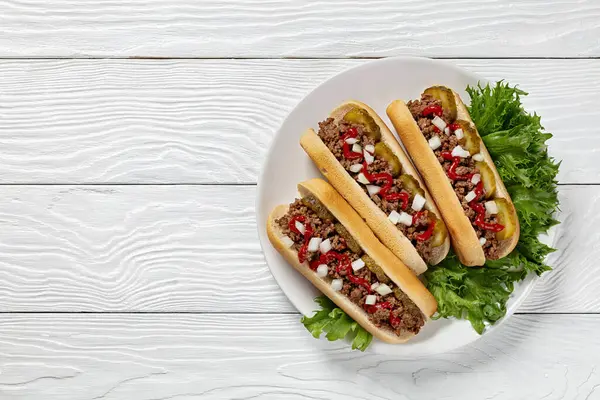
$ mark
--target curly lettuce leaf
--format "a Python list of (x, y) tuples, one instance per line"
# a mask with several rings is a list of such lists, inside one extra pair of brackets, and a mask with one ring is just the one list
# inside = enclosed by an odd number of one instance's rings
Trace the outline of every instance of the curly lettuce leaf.
[(530, 271), (539, 275), (551, 268), (544, 263), (545, 256), (555, 250), (539, 241), (538, 236), (559, 222), (552, 217), (558, 207), (556, 181), (559, 165), (547, 153), (546, 141), (553, 136), (543, 131), (539, 115), (526, 113), (520, 99), (528, 93), (500, 81), (494, 86), (467, 87), (471, 100), (470, 113), (506, 187), (510, 194), (517, 212), (521, 230), (520, 238), (516, 248), (510, 255), (500, 260), (487, 261), (484, 268), (464, 267), (453, 254), (426, 273), (429, 289), (438, 300), (438, 311), (436, 318), (467, 318), (478, 333), (483, 333), (487, 324), (492, 324), (505, 315), (507, 301), (514, 288), (514, 282), (521, 281)]
[(302, 317), (301, 321), (309, 332), (316, 338), (319, 338), (323, 332), (326, 332), (326, 338), (330, 341), (340, 340), (348, 337), (352, 342), (352, 349), (357, 349), (363, 352), (369, 346), (372, 340), (372, 335), (352, 319), (343, 311), (334, 304), (330, 299), (325, 296), (320, 296), (314, 299), (321, 309), (315, 312), (312, 317)]

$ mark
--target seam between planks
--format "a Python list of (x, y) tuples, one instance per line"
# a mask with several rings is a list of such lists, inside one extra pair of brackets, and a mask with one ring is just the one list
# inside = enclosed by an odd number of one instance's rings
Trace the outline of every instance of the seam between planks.
[[(85, 60), (146, 60), (150, 61), (157, 60), (161, 61), (166, 60), (222, 60), (226, 61), (235, 60), (375, 60), (400, 56), (401, 54), (396, 56), (358, 56), (336, 57), (308, 57), (294, 56), (272, 57), (203, 57), (151, 56), (108, 56), (104, 57), (100, 56), (78, 56), (80, 57), (67, 56), (20, 57), (0, 56), (0, 60)], [(600, 56), (584, 56), (564, 57), (552, 56), (546, 57), (542, 56), (520, 57), (495, 57), (455, 56), (445, 56), (439, 57), (423, 55), (421, 56), (412, 55), (407, 57), (420, 58), (425, 58), (445, 60), (595, 60), (600, 59)]]
[[(204, 315), (254, 315), (258, 316), (269, 315), (303, 315), (297, 311), (265, 312), (221, 312), (199, 311), (0, 311), (0, 315), (9, 315), (13, 314), (28, 315), (44, 315), (48, 314), (65, 315), (83, 315), (81, 314), (90, 315), (106, 314), (117, 315)], [(517, 312), (510, 315), (596, 315), (600, 315), (600, 312)]]
[[(31, 187), (36, 186), (55, 186), (59, 187), (64, 186), (188, 186), (192, 187), (197, 186), (236, 186), (245, 187), (256, 186), (259, 184), (255, 182), (216, 182), (212, 183), (208, 182), (194, 183), (135, 183), (118, 183), (113, 182), (101, 183), (79, 183), (75, 182), (71, 183), (24, 183), (0, 183), (0, 187), (5, 186), (9, 187), (14, 186), (27, 186)], [(561, 187), (576, 186), (600, 186), (600, 182), (598, 183), (558, 183), (557, 185)]]

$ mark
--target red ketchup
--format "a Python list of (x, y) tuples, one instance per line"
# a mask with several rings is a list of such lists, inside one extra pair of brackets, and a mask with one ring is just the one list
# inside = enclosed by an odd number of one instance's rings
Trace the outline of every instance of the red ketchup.
[[(428, 226), (428, 227), (425, 231), (415, 237), (419, 241), (425, 241), (430, 238), (434, 230), (435, 226), (435, 221), (429, 221)], [(415, 213), (412, 218), (412, 224), (415, 225), (418, 219), (423, 215), (423, 211), (418, 211), (420, 212)]]
[(483, 181), (480, 180), (474, 189), (474, 193), (477, 195), (476, 199), (478, 199), (485, 193), (483, 185)]
[(346, 139), (351, 138), (356, 138), (358, 135), (358, 131), (354, 128), (349, 128), (346, 134), (341, 137), (344, 156), (347, 159), (351, 160), (355, 159), (359, 159), (363, 157), (363, 153), (354, 152), (350, 150), (350, 145), (346, 141)]
[(428, 225), (428, 228), (422, 233), (416, 236), (417, 241), (425, 241), (431, 237), (433, 233), (435, 226), (436, 221), (430, 221)]
[(443, 112), (443, 110), (441, 106), (437, 105), (430, 105), (426, 107), (425, 107), (422, 112), (422, 116), (429, 116), (433, 114), (433, 115), (442, 116)]
[(468, 180), (472, 178), (473, 174), (468, 174), (460, 175), (456, 173), (456, 170), (460, 164), (460, 157), (453, 157), (450, 151), (444, 151), (440, 153), (440, 154), (443, 159), (447, 160), (451, 160), (453, 161), (447, 173), (448, 177), (453, 180)]
[(455, 123), (451, 123), (453, 124), (449, 124), (449, 129), (453, 132), (459, 129), (461, 129), (463, 128), (459, 125), (461, 124)]
[(389, 302), (383, 302), (373, 305), (365, 305), (365, 310), (370, 314), (374, 314), (377, 310), (382, 309), (386, 309), (390, 310), (389, 322), (391, 326), (395, 328), (397, 326), (401, 323), (401, 319), (398, 317), (394, 316), (392, 312), (391, 312), (393, 307), (392, 306)]
[(368, 171), (368, 164), (363, 160), (363, 168), (361, 171), (368, 181), (372, 182), (377, 181), (385, 181), (384, 185), (383, 185), (378, 194), (384, 199), (388, 201), (397, 201), (401, 200), (402, 202), (401, 208), (404, 210), (408, 207), (409, 198), (409, 194), (405, 192), (395, 193), (387, 193), (391, 188), (393, 184), (393, 176), (388, 173), (370, 174)]
[(304, 243), (301, 247), (298, 252), (298, 258), (300, 263), (303, 263), (306, 259), (308, 244), (314, 232), (310, 224), (306, 222), (305, 216), (293, 216), (290, 220), (288, 225), (291, 231), (300, 235), (301, 235), (300, 231), (296, 228), (295, 224), (298, 220), (298, 222), (304, 223), (305, 231), (303, 235), (304, 237)]
[(389, 322), (392, 327), (395, 328), (401, 323), (401, 319), (398, 317), (394, 316), (392, 312), (390, 312)]
[(383, 302), (373, 305), (365, 305), (365, 310), (370, 314), (374, 314), (377, 310), (382, 309), (387, 309), (391, 310), (392, 308), (391, 304), (388, 302)]
[(310, 268), (315, 271), (320, 264), (327, 264), (332, 261), (337, 260), (338, 261), (337, 272), (341, 274), (344, 270), (349, 281), (355, 284), (363, 287), (369, 294), (371, 291), (371, 285), (366, 279), (355, 276), (353, 272), (350, 259), (348, 255), (339, 253), (332, 250), (327, 253), (319, 257), (319, 259), (314, 261), (310, 263)]
[(485, 207), (480, 203), (473, 201), (468, 204), (473, 210), (477, 212), (477, 217), (474, 224), (484, 230), (489, 230), (493, 232), (499, 232), (503, 230), (504, 226), (500, 224), (491, 224), (485, 222)]

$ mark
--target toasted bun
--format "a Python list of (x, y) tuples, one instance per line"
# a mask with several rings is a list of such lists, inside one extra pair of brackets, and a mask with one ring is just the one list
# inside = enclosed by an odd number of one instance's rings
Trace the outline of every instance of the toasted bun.
[[(427, 263), (434, 265), (443, 260), (449, 251), (450, 243), (448, 237), (441, 246), (432, 248), (431, 257), (424, 261), (410, 241), (396, 226), (389, 221), (386, 214), (378, 207), (344, 168), (314, 130), (308, 129), (301, 138), (300, 144), (328, 180), (364, 219), (372, 230), (389, 249), (418, 275), (427, 270)], [(442, 220), (441, 215), (425, 186), (406, 154), (392, 133), (375, 111), (365, 104), (355, 101), (348, 101), (341, 105), (332, 112), (330, 116), (338, 122), (351, 108), (359, 107), (368, 112), (380, 128), (382, 140), (398, 158), (402, 166), (403, 172), (414, 177), (425, 192), (426, 208), (437, 215)]]
[[(432, 151), (405, 103), (400, 100), (395, 100), (387, 108), (387, 114), (420, 173), (423, 177), (441, 212), (451, 236), (454, 248), (461, 262), (468, 266), (482, 266), (485, 262), (485, 254), (474, 229), (464, 211), (443, 168)], [(517, 244), (520, 232), (516, 211), (508, 193), (482, 140), (481, 142), (480, 153), (494, 174), (496, 185), (495, 198), (504, 198), (508, 201), (517, 224), (515, 233), (509, 238), (499, 242), (499, 253), (501, 258), (509, 254)], [(465, 105), (457, 94), (453, 91), (457, 106), (457, 119), (468, 120), (476, 132), (476, 126), (472, 121)]]
[[(434, 297), (414, 274), (383, 245), (373, 234), (362, 219), (352, 208), (335, 190), (331, 185), (320, 179), (312, 179), (298, 185), (299, 192), (303, 195), (311, 194), (319, 200), (349, 232), (365, 252), (382, 268), (385, 273), (420, 309), (426, 317), (432, 316), (438, 308)], [(283, 216), (288, 211), (288, 206), (280, 205), (271, 212), (267, 222), (267, 232), (269, 239), (273, 245), (295, 269), (301, 273), (338, 306), (357, 322), (380, 340), (390, 343), (403, 343), (415, 335), (409, 332), (399, 336), (389, 330), (377, 327), (369, 320), (368, 315), (365, 311), (342, 294), (331, 289), (330, 284), (318, 276), (309, 267), (308, 262), (299, 263), (296, 251), (285, 246), (281, 240), (282, 236), (281, 230), (275, 221)]]

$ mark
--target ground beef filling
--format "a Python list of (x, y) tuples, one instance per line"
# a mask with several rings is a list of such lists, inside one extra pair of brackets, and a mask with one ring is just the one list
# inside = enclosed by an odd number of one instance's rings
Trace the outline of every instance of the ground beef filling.
[[(367, 135), (361, 125), (351, 124), (341, 120), (338, 124), (333, 118), (329, 118), (319, 124), (319, 136), (325, 144), (350, 175), (356, 180), (359, 173), (355, 173), (350, 170), (350, 166), (358, 163), (362, 163), (363, 159), (355, 160), (348, 160), (344, 156), (341, 137), (351, 128), (355, 128), (358, 133), (357, 140), (363, 148), (367, 145), (375, 145), (374, 139)], [(431, 245), (432, 237), (424, 241), (417, 241), (416, 236), (426, 230), (428, 226), (428, 218), (429, 212), (425, 210), (423, 214), (411, 227), (398, 223), (396, 226), (411, 242), (418, 252), (420, 256), (426, 260), (431, 259), (432, 247)], [(404, 210), (401, 209), (401, 201), (387, 201), (377, 194), (370, 195), (365, 186), (361, 184), (363, 190), (387, 216), (393, 211), (399, 212), (404, 211), (412, 216), (417, 213), (409, 206)], [(369, 174), (387, 173), (391, 174), (392, 171), (387, 161), (375, 156), (375, 161), (368, 166), (367, 170)], [(401, 180), (396, 178), (391, 188), (387, 193), (392, 193), (409, 192), (404, 190)]]
[[(347, 297), (354, 303), (364, 309), (367, 295), (376, 295), (376, 304), (388, 302), (390, 309), (378, 309), (372, 313), (368, 313), (369, 318), (376, 326), (391, 330), (398, 335), (408, 332), (417, 333), (424, 324), (425, 318), (421, 311), (409, 297), (405, 294), (391, 281), (385, 283), (394, 291), (390, 294), (383, 296), (374, 291), (369, 291), (364, 287), (350, 281), (345, 270), (337, 271), (338, 261), (334, 260), (328, 263), (328, 274), (325, 280), (330, 283), (333, 279), (343, 279), (343, 286), (340, 292)], [(292, 247), (297, 252), (304, 242), (304, 237), (290, 230), (289, 221), (296, 216), (304, 216), (314, 231), (313, 237), (319, 237), (323, 239), (329, 239), (332, 243), (332, 249), (339, 253), (346, 254), (353, 262), (362, 256), (350, 250), (346, 245), (346, 241), (335, 229), (335, 220), (322, 219), (298, 199), (289, 206), (289, 212), (276, 221), (284, 234), (291, 238), (294, 243)], [(366, 266), (352, 274), (365, 280), (371, 285), (379, 281), (376, 275)], [(320, 255), (318, 251), (314, 253), (309, 252), (306, 259), (310, 262), (318, 259)]]
[[(432, 122), (433, 116), (423, 117), (422, 113), (425, 108), (432, 105), (437, 105), (441, 107), (442, 102), (428, 95), (422, 95), (420, 100), (409, 101), (407, 105), (412, 115), (424, 136), (428, 140), (435, 135), (439, 137), (442, 144), (434, 153), (446, 172), (448, 171), (453, 161), (443, 159), (441, 153), (445, 151), (452, 151), (459, 143), (459, 139), (451, 132), (449, 135), (439, 132)], [(466, 195), (476, 187), (470, 180), (466, 181), (455, 180), (450, 180), (456, 194), (460, 201), (465, 213), (471, 222), (477, 234), (478, 238), (485, 237), (486, 243), (482, 246), (487, 259), (497, 259), (499, 256), (499, 242), (496, 238), (495, 233), (491, 231), (482, 229), (474, 223), (477, 217), (477, 213), (470, 207), (465, 199)], [(461, 158), (460, 166), (455, 169), (458, 175), (470, 174), (479, 172), (472, 157)], [(452, 123), (447, 110), (446, 109), (441, 117), (447, 125)], [(485, 218), (485, 223), (498, 223), (496, 216), (489, 216)]]

